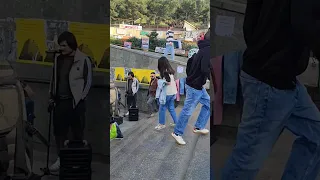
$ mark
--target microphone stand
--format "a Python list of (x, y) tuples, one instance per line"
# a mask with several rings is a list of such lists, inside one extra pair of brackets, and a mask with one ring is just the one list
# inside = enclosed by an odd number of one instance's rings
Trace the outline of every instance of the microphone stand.
[[(48, 137), (47, 152), (46, 163), (46, 167), (40, 169), (43, 173), (44, 174), (40, 177), (47, 176), (58, 176), (57, 174), (53, 174), (50, 172), (49, 165), (50, 154), (51, 140), (51, 130), (53, 115), (54, 110), (55, 106), (53, 106), (53, 107), (49, 113), (49, 122)], [(54, 53), (54, 72), (53, 70), (54, 81), (51, 87), (51, 91), (54, 97), (56, 95), (56, 91), (57, 75), (57, 58), (59, 54), (59, 52), (57, 51), (47, 51), (47, 53)]]

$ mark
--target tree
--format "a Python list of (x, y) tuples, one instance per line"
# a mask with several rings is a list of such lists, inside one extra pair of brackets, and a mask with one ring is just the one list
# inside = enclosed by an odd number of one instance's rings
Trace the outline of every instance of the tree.
[(110, 15), (112, 20), (130, 21), (130, 22), (134, 23), (134, 21), (140, 18), (143, 19), (147, 19), (147, 23), (150, 24), (152, 22), (157, 25), (161, 23), (173, 23), (183, 25), (184, 20), (188, 21), (192, 23), (206, 23), (210, 21), (210, 0), (110, 0)]
[(119, 18), (130, 20), (133, 23), (136, 19), (144, 17), (147, 11), (147, 7), (146, 0), (124, 0), (124, 2), (123, 9), (121, 9), (121, 13), (119, 13)]
[(119, 16), (119, 11), (120, 13), (121, 9), (124, 9), (123, 4), (124, 6), (124, 0), (111, 0), (110, 3), (110, 16), (112, 20), (116, 20)]
[(197, 22), (206, 23), (210, 22), (210, 6), (207, 5), (210, 4), (210, 0), (198, 0), (197, 5), (197, 11), (196, 16), (199, 18), (195, 19), (196, 21)]
[(167, 22), (171, 20), (172, 15), (176, 10), (178, 2), (177, 0), (148, 0), (147, 5), (147, 10), (148, 10), (146, 15), (148, 16), (149, 22), (154, 21), (154, 22), (157, 26), (160, 22)]
[(195, 22), (197, 11), (196, 1), (194, 0), (182, 0), (174, 14), (172, 15), (173, 19), (175, 19), (177, 24), (180, 24), (184, 22), (184, 20), (191, 22)]

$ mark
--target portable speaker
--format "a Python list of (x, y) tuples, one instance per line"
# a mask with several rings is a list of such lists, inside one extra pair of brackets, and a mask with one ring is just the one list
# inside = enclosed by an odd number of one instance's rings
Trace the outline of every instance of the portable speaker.
[(136, 107), (130, 107), (129, 110), (129, 121), (138, 121), (139, 119), (139, 109)]
[(60, 167), (59, 180), (91, 180), (92, 168), (91, 170), (92, 155), (92, 151), (91, 147), (87, 142), (83, 141), (70, 141), (67, 143), (65, 143), (65, 145), (60, 151)]

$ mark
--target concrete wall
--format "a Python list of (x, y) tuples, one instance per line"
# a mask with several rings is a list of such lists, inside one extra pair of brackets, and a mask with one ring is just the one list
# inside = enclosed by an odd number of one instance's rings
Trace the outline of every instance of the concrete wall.
[(235, 22), (234, 33), (229, 37), (223, 37), (219, 36), (214, 33), (213, 34), (213, 56), (221, 55), (228, 52), (232, 51), (236, 51), (241, 49), (245, 49), (246, 46), (244, 41), (243, 34), (243, 25), (245, 8), (245, 4), (239, 2), (218, 0), (219, 1), (211, 1), (211, 15), (211, 19), (211, 23), (213, 27), (213, 31), (215, 29), (216, 19), (217, 16), (220, 15), (226, 16), (235, 17)]
[[(13, 62), (12, 61), (12, 65), (19, 77), (26, 80), (29, 80), (41, 82), (49, 82), (51, 78), (52, 72), (52, 66), (49, 66), (37, 64), (29, 64)], [(106, 72), (94, 72), (93, 75), (93, 86), (100, 86), (109, 87), (109, 80), (110, 74)]]
[[(214, 41), (212, 42), (213, 52), (213, 56), (222, 55), (226, 53), (231, 51), (235, 51), (243, 49), (246, 47), (243, 36), (243, 30), (242, 28), (244, 19), (245, 5), (242, 0), (234, 1), (223, 0), (217, 1), (211, 1), (211, 16), (213, 31), (216, 23), (216, 17), (219, 15), (235, 17), (235, 22), (234, 33), (229, 37), (222, 37), (217, 35), (213, 32), (213, 37)], [(237, 127), (240, 122), (241, 117), (241, 113), (242, 107), (240, 103), (235, 105), (224, 105), (223, 116), (223, 120), (222, 125), (234, 127)]]
[[(125, 67), (129, 68), (148, 69), (157, 69), (157, 60), (163, 55), (155, 53), (147, 52), (146, 52), (138, 50), (128, 49), (126, 48), (113, 45), (110, 45), (110, 67)], [(176, 73), (176, 77), (179, 78), (187, 76), (185, 72), (187, 59), (188, 58), (176, 56), (174, 61), (170, 61), (173, 68), (176, 70), (178, 66), (182, 66), (183, 68), (183, 73)]]

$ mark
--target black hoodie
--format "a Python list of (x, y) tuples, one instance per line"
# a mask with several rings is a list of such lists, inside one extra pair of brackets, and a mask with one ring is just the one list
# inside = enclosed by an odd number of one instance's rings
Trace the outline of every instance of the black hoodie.
[(199, 40), (198, 43), (199, 50), (197, 54), (194, 55), (188, 60), (187, 65), (186, 74), (187, 72), (186, 84), (193, 88), (198, 90), (202, 90), (204, 84), (206, 84), (206, 80), (209, 78), (210, 74), (210, 40)]
[(319, 9), (320, 5), (319, 0), (307, 0), (303, 1), (299, 0), (247, 0), (247, 4), (243, 30), (244, 36), (247, 46), (244, 56), (242, 69), (248, 74), (273, 87), (280, 89), (292, 89), (296, 87), (296, 76), (302, 73), (306, 70), (309, 61), (310, 49), (314, 51), (316, 56), (320, 57), (320, 45), (319, 32), (320, 28), (319, 23)]

